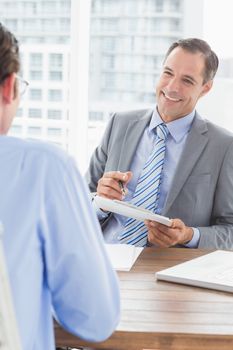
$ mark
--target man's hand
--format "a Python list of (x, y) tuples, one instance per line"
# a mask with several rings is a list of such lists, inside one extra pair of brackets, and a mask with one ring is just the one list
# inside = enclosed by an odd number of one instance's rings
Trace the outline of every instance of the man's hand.
[[(97, 189), (97, 195), (111, 199), (113, 199), (122, 200), (127, 192), (126, 184), (127, 186), (127, 184), (131, 179), (133, 175), (130, 171), (126, 172), (114, 171), (110, 171), (112, 172), (108, 172), (104, 173), (103, 177), (99, 179)], [(121, 181), (124, 187), (124, 192), (122, 189), (119, 183), (119, 181)]]
[(144, 221), (148, 229), (148, 241), (151, 243), (161, 247), (169, 247), (173, 246), (177, 244), (181, 244), (182, 245), (188, 243), (192, 238), (194, 233), (192, 228), (185, 225), (184, 222), (179, 219), (172, 219), (172, 226), (170, 227), (164, 225), (153, 221)]

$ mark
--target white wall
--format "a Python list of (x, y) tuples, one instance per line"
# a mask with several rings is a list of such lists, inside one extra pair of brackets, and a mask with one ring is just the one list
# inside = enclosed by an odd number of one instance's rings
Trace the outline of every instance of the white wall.
[(205, 118), (233, 132), (233, 79), (216, 78), (214, 81), (214, 84), (210, 92), (199, 100), (197, 107), (197, 111)]
[(184, 38), (189, 37), (197, 37), (202, 38), (203, 36), (204, 10), (203, 12), (204, 6), (204, 0), (184, 0), (183, 4), (184, 6)]

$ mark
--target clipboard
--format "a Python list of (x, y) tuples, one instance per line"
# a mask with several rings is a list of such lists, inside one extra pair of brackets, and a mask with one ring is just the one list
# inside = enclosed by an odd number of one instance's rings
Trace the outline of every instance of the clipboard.
[(172, 220), (167, 217), (156, 214), (151, 211), (141, 207), (136, 206), (128, 202), (116, 200), (107, 199), (107, 198), (96, 195), (94, 199), (97, 206), (102, 209), (108, 211), (116, 213), (124, 216), (133, 218), (139, 221), (149, 220), (158, 222), (162, 224), (170, 227), (172, 224)]

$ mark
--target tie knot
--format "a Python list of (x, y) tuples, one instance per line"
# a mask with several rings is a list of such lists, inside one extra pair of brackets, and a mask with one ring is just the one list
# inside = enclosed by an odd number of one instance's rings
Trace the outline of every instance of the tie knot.
[(169, 133), (168, 129), (166, 125), (167, 124), (162, 123), (160, 124), (156, 127), (156, 131), (157, 135), (160, 139), (166, 140)]

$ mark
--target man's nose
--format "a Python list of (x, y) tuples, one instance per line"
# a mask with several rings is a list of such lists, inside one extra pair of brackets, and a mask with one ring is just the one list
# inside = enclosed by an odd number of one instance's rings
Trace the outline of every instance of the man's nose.
[(167, 85), (167, 88), (169, 88), (169, 91), (174, 91), (178, 92), (180, 87), (179, 80), (176, 78), (174, 77), (170, 79)]

